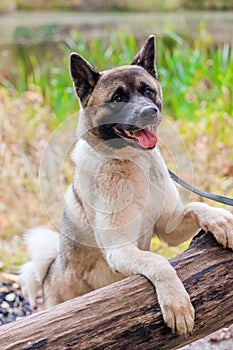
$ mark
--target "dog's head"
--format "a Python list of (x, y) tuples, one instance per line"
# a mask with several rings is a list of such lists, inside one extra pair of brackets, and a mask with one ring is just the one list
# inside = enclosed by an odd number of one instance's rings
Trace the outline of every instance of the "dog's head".
[(70, 68), (75, 90), (84, 110), (85, 125), (88, 135), (87, 140), (96, 143), (107, 140), (110, 147), (120, 148), (128, 146), (133, 146), (142, 149), (151, 149), (155, 147), (157, 140), (156, 133), (156, 129), (160, 122), (161, 118), (162, 98), (160, 85), (158, 81), (157, 74), (154, 64), (155, 56), (154, 36), (149, 36), (141, 49), (134, 58), (131, 65), (123, 66), (101, 72), (98, 71), (80, 55), (76, 53), (72, 53), (70, 57)]

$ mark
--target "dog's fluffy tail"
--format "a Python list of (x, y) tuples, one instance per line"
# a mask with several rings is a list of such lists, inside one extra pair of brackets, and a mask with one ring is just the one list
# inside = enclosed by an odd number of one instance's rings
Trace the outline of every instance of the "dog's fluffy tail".
[(58, 252), (59, 248), (59, 235), (55, 232), (45, 228), (39, 227), (29, 230), (25, 235), (25, 241), (27, 245), (31, 260), (23, 265), (20, 272), (20, 280), (22, 285), (23, 291), (27, 293), (31, 307), (36, 308), (36, 297), (39, 291), (41, 290), (43, 281), (50, 265), (55, 258)]

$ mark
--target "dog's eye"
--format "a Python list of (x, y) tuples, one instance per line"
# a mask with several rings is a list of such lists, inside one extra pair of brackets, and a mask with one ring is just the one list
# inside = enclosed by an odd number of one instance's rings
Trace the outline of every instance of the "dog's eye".
[(123, 97), (119, 94), (115, 94), (113, 97), (113, 102), (117, 102), (115, 103), (122, 102), (123, 101)]
[(155, 93), (154, 90), (153, 91), (150, 87), (146, 87), (144, 90), (144, 96), (149, 97), (149, 98), (153, 97)]

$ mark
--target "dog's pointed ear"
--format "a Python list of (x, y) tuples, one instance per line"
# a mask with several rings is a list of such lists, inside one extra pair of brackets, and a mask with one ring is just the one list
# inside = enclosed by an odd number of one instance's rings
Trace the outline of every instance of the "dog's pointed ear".
[(70, 71), (76, 92), (83, 106), (85, 106), (87, 102), (91, 92), (92, 92), (100, 76), (100, 73), (88, 62), (80, 55), (76, 53), (71, 53), (70, 58)]
[(145, 42), (143, 46), (140, 50), (135, 56), (131, 64), (134, 65), (138, 65), (142, 67), (149, 73), (154, 77), (157, 78), (157, 72), (155, 68), (155, 37), (154, 35), (150, 35)]

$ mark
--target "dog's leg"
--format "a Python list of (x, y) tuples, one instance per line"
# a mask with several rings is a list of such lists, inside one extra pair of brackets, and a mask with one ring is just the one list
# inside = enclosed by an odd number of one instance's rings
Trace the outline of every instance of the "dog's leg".
[(156, 235), (162, 240), (171, 245), (177, 245), (187, 240), (195, 235), (200, 228), (207, 232), (212, 232), (217, 241), (225, 248), (227, 247), (233, 249), (233, 215), (228, 211), (224, 209), (210, 207), (209, 205), (202, 203), (195, 202), (185, 206), (179, 205), (170, 216), (165, 211), (156, 224)]
[[(155, 286), (159, 302), (165, 323), (171, 328), (173, 332), (177, 331), (178, 333), (186, 336), (192, 331), (194, 324), (194, 310), (190, 301), (190, 298), (178, 276), (173, 268), (165, 258), (161, 256), (151, 252), (140, 250), (135, 243), (127, 242), (128, 232), (123, 232), (125, 229), (96, 229), (95, 233), (98, 245), (103, 252), (108, 263), (111, 268), (125, 275), (141, 274), (148, 278)], [(105, 225), (108, 218), (104, 218)]]

